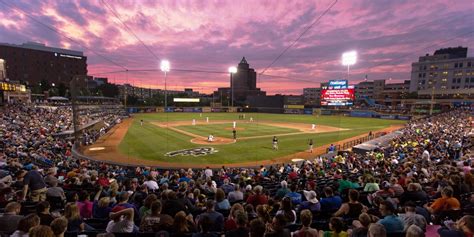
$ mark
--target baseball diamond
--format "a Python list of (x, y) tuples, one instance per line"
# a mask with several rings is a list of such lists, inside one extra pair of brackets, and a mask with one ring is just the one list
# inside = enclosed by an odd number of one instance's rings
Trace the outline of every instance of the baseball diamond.
[[(92, 145), (81, 149), (84, 154), (96, 159), (129, 164), (134, 164), (138, 163), (151, 166), (180, 167), (198, 167), (209, 166), (218, 167), (222, 165), (231, 166), (257, 166), (261, 164), (273, 162), (286, 161), (296, 158), (309, 158), (314, 157), (325, 152), (326, 147), (333, 143), (337, 144), (357, 137), (364, 136), (370, 132), (385, 131), (392, 131), (401, 127), (405, 121), (337, 116), (322, 116), (252, 113), (247, 115), (247, 120), (237, 120), (236, 127), (237, 140), (233, 140), (232, 127), (239, 115), (238, 113), (204, 113), (201, 118), (198, 113), (150, 113), (148, 114), (136, 114), (131, 118), (125, 120)], [(220, 150), (216, 152), (197, 156), (181, 155), (178, 151), (185, 149), (201, 148), (210, 147)], [(279, 147), (278, 151), (272, 150), (271, 141), (273, 136), (277, 136), (279, 140)], [(307, 150), (307, 139), (313, 139), (315, 148), (312, 154)], [(211, 133), (214, 138), (212, 142), (207, 140)], [(178, 155), (169, 156), (165, 155), (174, 152)], [(316, 128), (312, 130), (312, 124), (317, 124)], [(196, 125), (191, 125), (194, 118)], [(252, 123), (249, 118), (254, 118)], [(144, 124), (140, 125), (142, 119)]]

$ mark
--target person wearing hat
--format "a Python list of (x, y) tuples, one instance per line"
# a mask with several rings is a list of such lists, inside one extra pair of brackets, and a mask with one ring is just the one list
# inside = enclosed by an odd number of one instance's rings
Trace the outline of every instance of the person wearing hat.
[(298, 212), (302, 212), (300, 211), (307, 209), (311, 211), (312, 212), (316, 212), (320, 211), (321, 207), (321, 206), (318, 199), (317, 200), (317, 195), (315, 191), (311, 190), (312, 191), (308, 191), (304, 190), (303, 193), (305, 197), (306, 201), (303, 201), (299, 207), (299, 208)]
[(134, 209), (132, 208), (127, 208), (123, 206), (115, 206), (112, 210), (109, 216), (111, 220), (108, 224), (106, 228), (106, 232), (109, 233), (132, 233), (134, 230), (135, 226), (133, 221), (134, 217)]
[(424, 231), (426, 230), (427, 222), (425, 218), (421, 215), (416, 213), (416, 205), (413, 201), (409, 201), (405, 203), (405, 213), (403, 214), (399, 214), (399, 216), (403, 223), (404, 223), (405, 231), (407, 231), (408, 227), (409, 227), (414, 224), (415, 225), (419, 227)]

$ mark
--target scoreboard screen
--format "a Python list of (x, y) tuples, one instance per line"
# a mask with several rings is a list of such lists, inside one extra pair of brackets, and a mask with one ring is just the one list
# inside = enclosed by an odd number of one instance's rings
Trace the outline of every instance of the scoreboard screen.
[(328, 86), (323, 86), (321, 90), (321, 106), (352, 106), (355, 99), (354, 87), (348, 85), (347, 80), (333, 80), (328, 82)]

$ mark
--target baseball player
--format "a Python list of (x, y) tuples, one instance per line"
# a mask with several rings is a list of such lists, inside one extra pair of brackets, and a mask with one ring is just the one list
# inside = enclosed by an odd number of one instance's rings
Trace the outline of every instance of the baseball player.
[(309, 152), (312, 153), (313, 153), (313, 139), (310, 139), (308, 143), (309, 147)]
[(278, 139), (275, 135), (272, 140), (272, 149), (274, 150), (278, 150)]
[(232, 132), (233, 134), (234, 143), (236, 141), (237, 137), (235, 127)]

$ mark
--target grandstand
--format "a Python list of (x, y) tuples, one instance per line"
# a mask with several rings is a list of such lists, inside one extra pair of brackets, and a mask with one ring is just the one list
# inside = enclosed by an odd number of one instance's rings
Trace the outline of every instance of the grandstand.
[[(199, 233), (232, 236), (239, 231), (250, 234), (269, 224), (265, 235), (270, 235), (272, 231), (287, 231), (296, 234), (314, 229), (322, 232), (355, 233), (371, 232), (370, 223), (378, 223), (384, 226), (388, 236), (402, 236), (416, 225), (430, 236), (435, 233), (452, 232), (457, 230), (445, 229), (446, 220), (461, 220), (473, 224), (471, 192), (474, 192), (474, 178), (471, 170), (472, 148), (471, 131), (472, 111), (468, 109), (457, 109), (430, 117), (413, 119), (400, 131), (403, 135), (395, 136), (383, 146), (366, 153), (341, 152), (334, 156), (324, 156), (298, 164), (277, 164), (255, 168), (185, 169), (172, 169), (111, 165), (104, 162), (80, 159), (71, 155), (73, 140), (68, 134), (72, 126), (71, 106), (43, 106), (7, 105), (2, 109), (1, 148), (1, 204), (3, 215), (0, 219), (0, 229), (4, 235), (25, 233), (22, 220), (31, 219), (29, 225), (50, 225), (53, 220), (59, 218), (69, 223), (63, 230), (66, 236), (86, 235), (94, 236), (107, 232), (131, 232), (127, 236), (154, 236), (158, 233), (174, 236), (189, 236)], [(88, 105), (81, 109), (81, 143), (92, 143), (126, 116), (120, 106), (107, 105), (109, 110), (98, 109), (97, 105)], [(14, 218), (19, 222), (8, 222)], [(216, 223), (208, 227), (209, 222)]]

